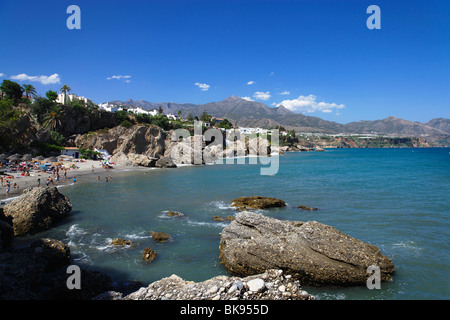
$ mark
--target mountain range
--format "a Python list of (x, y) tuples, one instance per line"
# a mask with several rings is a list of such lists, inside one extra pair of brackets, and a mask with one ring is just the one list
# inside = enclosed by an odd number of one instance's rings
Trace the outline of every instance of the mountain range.
[(276, 126), (282, 126), (289, 130), (293, 129), (298, 132), (305, 132), (333, 134), (373, 134), (403, 137), (426, 137), (436, 140), (450, 141), (450, 119), (442, 118), (437, 118), (424, 123), (409, 121), (391, 116), (381, 120), (352, 122), (345, 124), (324, 120), (318, 117), (308, 116), (295, 113), (282, 106), (272, 108), (260, 102), (249, 101), (236, 96), (231, 96), (221, 101), (202, 104), (178, 103), (171, 102), (157, 103), (142, 100), (110, 101), (111, 104), (138, 107), (147, 110), (158, 109), (160, 105), (164, 114), (177, 114), (180, 110), (182, 118), (190, 115), (200, 117), (202, 113), (206, 112), (216, 118), (225, 118), (229, 120), (235, 125), (242, 127), (251, 127), (272, 128)]

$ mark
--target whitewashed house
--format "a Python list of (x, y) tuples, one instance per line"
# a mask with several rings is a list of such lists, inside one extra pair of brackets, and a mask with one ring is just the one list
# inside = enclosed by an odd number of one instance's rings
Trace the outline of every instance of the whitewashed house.
[(118, 107), (115, 105), (107, 103), (101, 103), (103, 104), (99, 104), (99, 108), (100, 110), (104, 110), (110, 112), (114, 112), (118, 111)]
[(65, 147), (61, 152), (62, 155), (70, 156), (76, 159), (78, 159), (80, 157), (80, 153), (78, 148), (74, 147)]
[(88, 99), (84, 97), (79, 97), (75, 94), (68, 94), (60, 93), (57, 98), (56, 101), (58, 103), (66, 105), (70, 104), (73, 101), (78, 101), (83, 102), (86, 104), (88, 103)]

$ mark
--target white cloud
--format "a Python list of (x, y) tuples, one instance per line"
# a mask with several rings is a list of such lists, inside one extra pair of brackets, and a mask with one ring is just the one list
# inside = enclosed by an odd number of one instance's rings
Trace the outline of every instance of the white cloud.
[(247, 85), (250, 85), (255, 84), (255, 81), (251, 81), (247, 82)]
[(48, 84), (55, 84), (60, 83), (60, 77), (59, 75), (55, 73), (55, 74), (48, 76), (43, 75), (37, 76), (30, 76), (26, 74), (20, 74), (13, 76), (11, 76), (11, 79), (21, 81), (25, 81), (38, 82), (45, 85)]
[(250, 97), (240, 97), (243, 99), (249, 101), (255, 101)]
[(284, 90), (286, 91), (281, 92), (280, 95), (289, 95), (290, 93), (291, 92)]
[(284, 100), (276, 106), (280, 106), (282, 105), (286, 108), (294, 112), (299, 113), (312, 113), (318, 111), (325, 112), (323, 113), (328, 113), (332, 112), (332, 109), (341, 109), (346, 107), (342, 104), (331, 103), (323, 102), (318, 102), (316, 96), (311, 94), (307, 96), (300, 96), (296, 99), (290, 100)]
[(210, 85), (204, 83), (200, 83), (196, 82), (198, 83), (194, 83), (194, 85), (198, 86), (201, 90), (202, 91), (208, 91), (210, 87)]
[[(124, 79), (129, 79), (132, 77), (128, 75), (114, 75), (110, 77), (105, 78), (108, 80), (117, 79), (117, 80)], [(125, 82), (127, 82), (131, 81), (129, 80), (127, 81)]]
[(255, 99), (260, 100), (268, 100), (271, 96), (269, 91), (267, 92), (255, 92), (253, 96)]
[(0, 73), (0, 77), (2, 77), (6, 75), (4, 73)]
[(269, 75), (270, 77), (274, 75), (274, 72), (271, 72)]

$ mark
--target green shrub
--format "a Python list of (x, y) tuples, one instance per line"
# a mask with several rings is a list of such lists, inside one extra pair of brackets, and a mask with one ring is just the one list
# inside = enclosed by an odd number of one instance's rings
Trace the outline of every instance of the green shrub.
[(128, 128), (132, 127), (132, 125), (130, 121), (126, 120), (125, 120), (123, 121), (122, 121), (120, 125), (126, 128)]

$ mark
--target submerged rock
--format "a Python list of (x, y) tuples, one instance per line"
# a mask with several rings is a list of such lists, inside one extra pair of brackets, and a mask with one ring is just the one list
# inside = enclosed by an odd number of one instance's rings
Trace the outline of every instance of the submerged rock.
[(170, 209), (166, 214), (171, 217), (180, 217), (185, 216), (185, 214), (178, 212), (174, 211), (170, 211)]
[(241, 210), (250, 209), (263, 209), (275, 207), (282, 207), (286, 206), (285, 201), (275, 198), (270, 197), (254, 196), (249, 197), (243, 197), (232, 200), (231, 206), (236, 207)]
[(310, 206), (299, 205), (297, 208), (304, 210), (313, 211), (317, 211), (318, 209), (319, 208), (308, 207)]
[(394, 265), (390, 259), (383, 255), (377, 247), (363, 242), (338, 231), (334, 228), (315, 221), (304, 222), (294, 221), (282, 221), (251, 212), (240, 212), (234, 221), (224, 228), (221, 234), (220, 249), (220, 259), (228, 271), (234, 274), (245, 276), (261, 273), (268, 269), (281, 268), (287, 273), (300, 280), (302, 284), (319, 286), (328, 285), (340, 285), (344, 286), (357, 285), (365, 285), (368, 277), (367, 268), (372, 265), (380, 267), (382, 282), (390, 279), (394, 271)]
[(145, 249), (144, 247), (142, 258), (147, 261), (152, 261), (157, 257), (157, 253), (150, 248), (151, 247), (146, 247)]
[(154, 240), (158, 242), (165, 242), (169, 240), (170, 239), (170, 235), (166, 233), (162, 232), (158, 232), (150, 231), (150, 233), (153, 239)]
[(4, 216), (11, 217), (15, 236), (19, 236), (28, 234), (32, 234), (49, 229), (55, 222), (65, 217), (70, 213), (72, 206), (66, 196), (60, 193), (56, 187), (38, 187), (25, 189), (22, 195), (4, 207)]
[(119, 246), (131, 245), (131, 241), (129, 240), (118, 238), (116, 238), (111, 241), (111, 243), (112, 245)]

